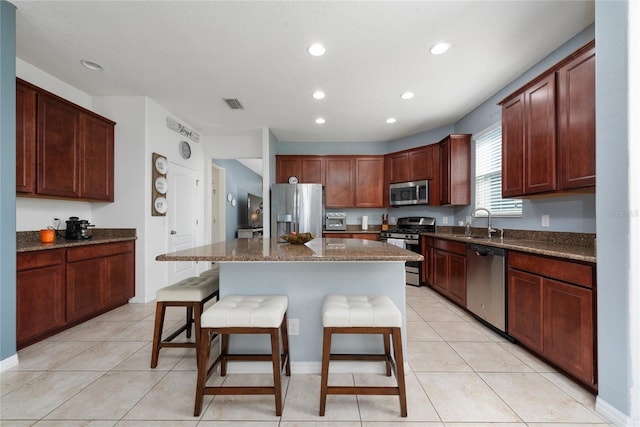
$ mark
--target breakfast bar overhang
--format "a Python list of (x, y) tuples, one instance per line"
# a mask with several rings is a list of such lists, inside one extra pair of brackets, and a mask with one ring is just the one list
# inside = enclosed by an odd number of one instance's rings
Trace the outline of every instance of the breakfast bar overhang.
[[(321, 306), (324, 296), (330, 294), (357, 295), (387, 295), (403, 314), (403, 345), (406, 355), (406, 326), (405, 275), (404, 262), (409, 261), (423, 261), (422, 255), (385, 243), (370, 240), (319, 238), (301, 245), (279, 242), (277, 238), (241, 238), (157, 256), (156, 261), (193, 261), (214, 262), (219, 264), (219, 298), (234, 294), (247, 295), (287, 295), (289, 299), (288, 317), (291, 325), (297, 321), (298, 330), (289, 329), (291, 368), (294, 373), (320, 373), (322, 346)], [(378, 337), (355, 335), (342, 335), (334, 339), (334, 348), (343, 353), (364, 352), (378, 353), (383, 341)], [(245, 353), (259, 353), (270, 347), (266, 337), (252, 336), (233, 336), (230, 342), (231, 351)], [(269, 372), (270, 367), (266, 364), (237, 363), (230, 365), (230, 372)], [(383, 371), (383, 364), (362, 363), (360, 368), (361, 372)], [(338, 363), (336, 370), (341, 371)], [(354, 372), (351, 364), (349, 371)]]

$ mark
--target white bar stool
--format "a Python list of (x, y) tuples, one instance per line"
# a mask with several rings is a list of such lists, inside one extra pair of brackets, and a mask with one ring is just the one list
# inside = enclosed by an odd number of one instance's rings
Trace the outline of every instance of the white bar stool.
[[(327, 394), (355, 395), (399, 395), (401, 417), (407, 417), (406, 391), (404, 373), (404, 365), (401, 334), (402, 320), (401, 313), (390, 299), (385, 296), (357, 296), (329, 295), (324, 298), (322, 307), (323, 341), (320, 406), (319, 415), (324, 417)], [(386, 362), (386, 376), (391, 376), (392, 367), (395, 372), (397, 383), (396, 387), (386, 386), (382, 387), (370, 386), (328, 386), (329, 360), (355, 361), (360, 360), (378, 360)], [(331, 353), (331, 340), (333, 334), (381, 334), (383, 338), (384, 354), (339, 354)], [(391, 357), (390, 346), (390, 336), (393, 341), (394, 358)]]
[[(205, 303), (211, 299), (218, 296), (219, 288), (219, 277), (216, 273), (203, 277), (191, 277), (180, 281), (172, 285), (159, 289), (156, 294), (156, 311), (153, 344), (151, 362), (151, 368), (156, 368), (158, 361), (160, 349), (168, 347), (197, 348), (200, 328), (200, 319)], [(166, 310), (168, 306), (175, 306), (186, 307), (186, 323), (163, 340), (162, 335)], [(191, 337), (191, 328), (195, 322), (195, 342), (171, 342), (185, 330), (187, 339)]]
[[(286, 375), (290, 377), (290, 369), (286, 311), (288, 307), (288, 297), (283, 295), (261, 296), (252, 296), (232, 295), (223, 298), (204, 312), (201, 317), (201, 335), (198, 348), (198, 370), (194, 416), (200, 416), (204, 395), (241, 395), (274, 394), (276, 415), (280, 416), (282, 412), (281, 370), (285, 368)], [(227, 361), (272, 361), (273, 386), (207, 386), (206, 383), (219, 362), (221, 377), (226, 375)], [(271, 354), (228, 354), (230, 334), (270, 334)], [(212, 332), (221, 336), (220, 354), (209, 368), (207, 367), (210, 351), (210, 339)], [(282, 338), (282, 354), (281, 356), (279, 330)]]

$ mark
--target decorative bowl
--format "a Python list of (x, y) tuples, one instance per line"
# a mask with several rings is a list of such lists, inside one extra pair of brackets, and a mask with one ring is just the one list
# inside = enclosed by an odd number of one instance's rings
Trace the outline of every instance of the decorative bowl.
[(314, 237), (311, 233), (299, 233), (295, 234), (291, 234), (279, 236), (288, 243), (295, 244), (303, 244), (308, 242), (315, 238)]

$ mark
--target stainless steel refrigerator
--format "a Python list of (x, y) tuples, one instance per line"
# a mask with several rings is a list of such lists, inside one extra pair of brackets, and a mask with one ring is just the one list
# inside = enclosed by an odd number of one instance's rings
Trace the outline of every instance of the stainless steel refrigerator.
[(323, 189), (321, 184), (273, 184), (271, 194), (271, 223), (272, 237), (278, 237), (282, 235), (288, 234), (293, 231), (297, 233), (308, 232), (312, 233), (316, 237), (322, 237), (323, 195)]

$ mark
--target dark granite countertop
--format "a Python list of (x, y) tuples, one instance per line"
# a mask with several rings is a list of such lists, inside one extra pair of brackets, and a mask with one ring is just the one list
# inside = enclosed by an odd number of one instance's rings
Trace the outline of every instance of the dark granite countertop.
[(376, 241), (357, 239), (323, 238), (316, 238), (303, 245), (298, 245), (278, 242), (277, 238), (251, 238), (225, 241), (181, 251), (157, 256), (155, 260), (162, 261), (265, 261), (324, 262), (400, 261), (423, 261), (422, 255), (388, 244)]
[(88, 230), (92, 237), (90, 239), (78, 240), (68, 240), (64, 238), (65, 230), (59, 230), (55, 243), (47, 244), (40, 243), (40, 236), (39, 231), (23, 231), (17, 232), (16, 242), (17, 252), (24, 252), (74, 247), (85, 245), (91, 245), (124, 241), (133, 240), (137, 239), (137, 233), (135, 228), (115, 229), (98, 229), (95, 228)]
[(486, 235), (486, 228), (472, 228), (472, 237), (464, 236), (464, 227), (439, 227), (437, 232), (428, 234), (429, 236), (468, 243), (479, 244), (530, 253), (592, 263), (597, 263), (596, 253), (595, 234), (591, 233), (547, 232), (525, 230), (505, 230), (503, 239), (494, 235), (490, 240)]

